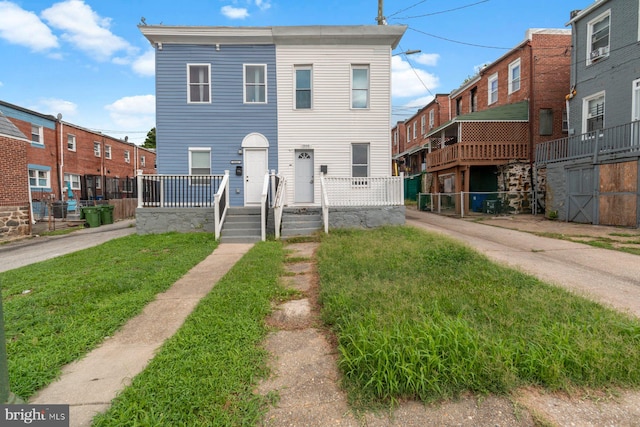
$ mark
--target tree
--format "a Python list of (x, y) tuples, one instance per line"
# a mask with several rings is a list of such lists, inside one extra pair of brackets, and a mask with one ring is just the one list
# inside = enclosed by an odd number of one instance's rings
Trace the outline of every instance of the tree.
[(155, 149), (156, 147), (156, 129), (154, 126), (147, 134), (146, 138), (142, 147), (151, 149)]

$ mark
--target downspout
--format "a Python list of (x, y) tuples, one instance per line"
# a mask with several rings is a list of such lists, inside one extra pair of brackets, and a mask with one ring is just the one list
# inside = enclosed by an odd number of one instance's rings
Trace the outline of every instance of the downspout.
[(64, 193), (63, 189), (64, 183), (64, 175), (63, 171), (64, 165), (64, 160), (63, 137), (63, 129), (62, 114), (58, 112), (57, 118), (57, 122), (59, 130), (58, 136), (59, 142), (59, 163), (58, 167), (59, 183), (59, 187), (60, 201), (64, 202)]

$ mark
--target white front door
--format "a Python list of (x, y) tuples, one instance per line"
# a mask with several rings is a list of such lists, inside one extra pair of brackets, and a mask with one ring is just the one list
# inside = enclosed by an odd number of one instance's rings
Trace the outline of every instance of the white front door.
[(314, 169), (313, 150), (295, 150), (295, 203), (314, 203)]
[(264, 178), (268, 168), (267, 157), (267, 150), (259, 148), (244, 148), (244, 175), (245, 205), (252, 205), (260, 203)]

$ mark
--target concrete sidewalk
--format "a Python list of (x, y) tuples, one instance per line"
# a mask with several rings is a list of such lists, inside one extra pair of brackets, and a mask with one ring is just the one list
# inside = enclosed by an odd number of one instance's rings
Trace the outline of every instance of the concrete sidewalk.
[(145, 307), (140, 315), (132, 319), (112, 337), (107, 338), (104, 343), (83, 358), (64, 367), (60, 378), (31, 398), (29, 404), (70, 404), (70, 427), (90, 426), (93, 417), (109, 408), (111, 400), (123, 389), (130, 384), (133, 378), (145, 368), (163, 342), (174, 334), (203, 297), (208, 294), (213, 287), (254, 244), (221, 244), (206, 259), (197, 265), (165, 292), (158, 295), (155, 300)]

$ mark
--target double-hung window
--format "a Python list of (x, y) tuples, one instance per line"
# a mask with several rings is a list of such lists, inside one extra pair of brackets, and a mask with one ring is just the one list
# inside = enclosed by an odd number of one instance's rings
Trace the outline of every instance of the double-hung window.
[(43, 127), (38, 125), (32, 124), (31, 129), (31, 140), (32, 144), (43, 145), (44, 145), (44, 142)]
[(597, 61), (609, 55), (610, 47), (610, 11), (607, 11), (587, 23), (587, 65)]
[(513, 62), (509, 64), (509, 72), (508, 93), (510, 94), (519, 90), (520, 89), (521, 75), (521, 62), (519, 58)]
[[(352, 143), (352, 177), (369, 177), (369, 143)], [(354, 185), (365, 185), (367, 184), (366, 180), (354, 180)]]
[(80, 175), (74, 174), (65, 173), (64, 175), (64, 179), (65, 187), (69, 188), (69, 185), (72, 190), (80, 190), (81, 188), (81, 179)]
[(140, 158), (140, 166), (142, 167), (146, 167), (146, 159), (144, 155), (141, 155)]
[(497, 102), (498, 98), (498, 73), (495, 73), (489, 77), (488, 80), (488, 103), (489, 105)]
[(593, 132), (604, 128), (605, 108), (605, 92), (600, 92), (589, 97), (583, 99), (583, 132)]
[(429, 127), (431, 130), (434, 126), (435, 122), (435, 113), (433, 109), (429, 111)]
[(266, 81), (267, 67), (268, 66), (264, 65), (244, 64), (244, 80), (245, 92), (244, 103), (267, 103), (267, 85)]
[(351, 70), (352, 79), (351, 82), (351, 107), (354, 109), (365, 109), (369, 108), (369, 65), (352, 65)]
[(423, 115), (421, 117), (421, 133), (423, 136), (426, 132), (426, 117), (427, 116)]
[(112, 157), (112, 149), (111, 145), (105, 145), (105, 158), (107, 159), (111, 159)]
[[(211, 175), (211, 149), (206, 147), (191, 147), (189, 150), (189, 175)], [(191, 178), (191, 184), (205, 185), (210, 183), (210, 179), (200, 178)]]
[(635, 79), (632, 84), (632, 121), (636, 121), (640, 120), (640, 79)]
[(411, 125), (407, 126), (407, 140), (410, 141), (411, 139)]
[(312, 66), (295, 66), (295, 109), (311, 109), (312, 105)]
[(211, 75), (210, 64), (187, 64), (188, 90), (188, 103), (211, 103), (211, 90), (210, 77)]
[(95, 142), (93, 143), (94, 151), (94, 156), (97, 157), (101, 157), (101, 146), (100, 142)]
[(76, 136), (71, 134), (68, 134), (67, 137), (67, 147), (69, 151), (76, 151)]
[(130, 163), (130, 152), (129, 150), (125, 150), (124, 153), (124, 159), (125, 163)]
[(29, 184), (31, 188), (37, 188), (39, 189), (50, 188), (50, 168), (46, 167), (29, 166), (28, 172), (29, 178)]

